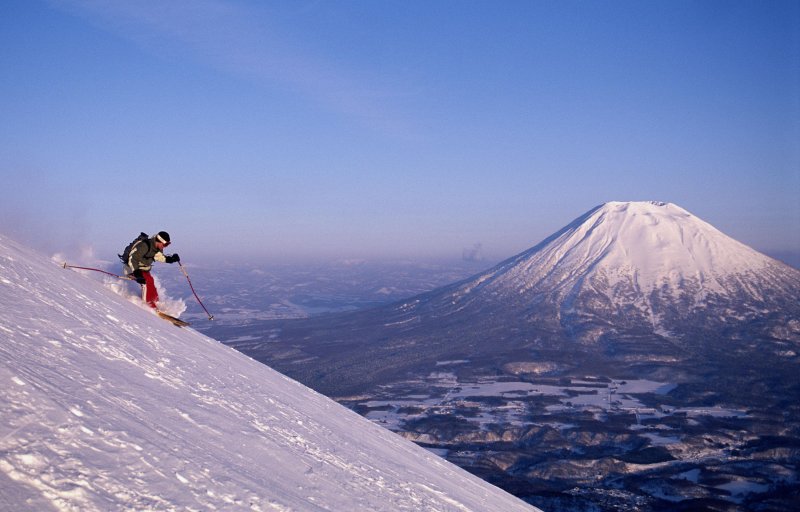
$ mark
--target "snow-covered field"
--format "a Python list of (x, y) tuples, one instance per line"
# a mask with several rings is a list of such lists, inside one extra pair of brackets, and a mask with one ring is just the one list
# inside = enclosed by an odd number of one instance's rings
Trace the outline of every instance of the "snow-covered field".
[[(584, 411), (600, 418), (609, 411), (633, 414), (639, 423), (643, 419), (661, 419), (674, 415), (728, 417), (747, 417), (746, 411), (720, 407), (673, 407), (669, 409), (655, 409), (642, 403), (639, 396), (648, 394), (665, 395), (676, 386), (642, 379), (623, 381), (573, 381), (568, 385), (553, 385), (507, 380), (499, 381), (488, 377), (475, 382), (461, 382), (453, 372), (431, 373), (425, 380), (402, 382), (399, 386), (416, 394), (384, 400), (355, 401), (355, 405), (367, 418), (394, 431), (402, 431), (406, 421), (412, 419), (417, 420), (437, 415), (447, 414), (458, 419), (460, 407), (470, 409), (470, 416), (462, 418), (488, 428), (498, 425), (523, 426), (530, 422), (526, 399), (533, 397), (545, 396), (558, 398), (558, 405), (548, 405), (544, 409), (551, 412), (565, 411), (570, 412)], [(481, 402), (480, 398), (500, 398), (505, 405), (498, 405), (495, 401)], [(384, 386), (383, 392), (390, 396), (390, 386)], [(408, 414), (409, 408), (417, 409), (416, 414)], [(638, 424), (632, 424), (631, 429), (638, 429)]]
[(190, 329), (178, 329), (116, 292), (81, 274), (64, 268), (0, 235), (0, 510), (75, 510), (367, 510), (496, 511), (535, 510), (528, 505), (257, 362)]

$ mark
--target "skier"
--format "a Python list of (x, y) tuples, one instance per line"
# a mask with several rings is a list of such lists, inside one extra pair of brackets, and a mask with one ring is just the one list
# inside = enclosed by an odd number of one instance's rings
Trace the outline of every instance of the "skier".
[(158, 293), (152, 276), (150, 272), (154, 261), (169, 263), (180, 262), (178, 253), (167, 256), (162, 252), (170, 243), (170, 236), (166, 231), (161, 231), (155, 235), (149, 238), (144, 233), (130, 244), (124, 253), (127, 257), (121, 256), (123, 263), (123, 272), (125, 276), (132, 276), (142, 287), (142, 299), (151, 307), (157, 310)]

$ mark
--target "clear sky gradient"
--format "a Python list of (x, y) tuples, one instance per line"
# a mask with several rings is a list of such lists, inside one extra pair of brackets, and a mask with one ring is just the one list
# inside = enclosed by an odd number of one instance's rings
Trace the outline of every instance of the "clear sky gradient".
[(6, 0), (0, 4), (0, 231), (41, 250), (76, 254), (80, 247), (93, 247), (96, 257), (111, 259), (138, 231), (168, 230), (184, 260), (209, 260), (224, 254), (279, 259), (363, 257), (460, 257), (463, 250), (480, 244), (486, 258), (502, 259), (528, 248), (594, 206), (612, 200), (658, 200), (676, 203), (757, 250), (800, 254), (800, 4), (796, 1), (397, 1), (179, 1)]

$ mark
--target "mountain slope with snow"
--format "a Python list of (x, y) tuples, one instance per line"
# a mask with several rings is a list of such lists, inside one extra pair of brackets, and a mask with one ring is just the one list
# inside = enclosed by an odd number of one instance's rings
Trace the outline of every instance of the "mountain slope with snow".
[[(722, 233), (714, 227), (674, 204), (654, 202), (609, 202), (589, 211), (535, 247), (456, 287), (443, 298), (453, 303), (468, 302), (476, 295), (485, 301), (515, 302), (521, 299), (529, 303), (547, 305), (563, 325), (587, 317), (604, 318), (606, 323), (630, 324), (640, 320), (642, 325), (669, 331), (673, 322), (706, 315), (708, 310), (717, 310), (707, 319), (725, 322), (755, 319), (767, 310), (783, 310), (794, 305), (800, 291), (800, 272), (760, 253)], [(716, 315), (721, 310), (727, 310), (728, 314)]]
[(604, 336), (621, 332), (654, 333), (673, 339), (695, 337), (698, 331), (713, 331), (757, 327), (762, 333), (779, 338), (790, 331), (789, 341), (800, 341), (800, 306), (800, 271), (762, 254), (722, 233), (714, 227), (674, 204), (655, 202), (610, 202), (594, 208), (536, 246), (471, 279), (428, 293), (395, 309), (396, 318), (414, 315), (420, 318), (458, 315), (503, 317), (505, 322), (522, 320), (529, 325), (585, 343), (594, 343)]
[(259, 363), (192, 330), (174, 327), (83, 275), (65, 269), (6, 238), (0, 237), (0, 396), (3, 400), (0, 427), (0, 510), (375, 510), (535, 510), (530, 506)]
[(493, 273), (499, 277), (495, 284), (521, 292), (529, 290), (548, 291), (574, 286), (576, 280), (591, 281), (603, 278), (609, 287), (631, 284), (644, 295), (664, 286), (678, 289), (690, 281), (702, 283), (705, 290), (721, 293), (725, 292), (731, 279), (745, 280), (766, 271), (771, 284), (780, 284), (771, 271), (776, 265), (776, 261), (725, 235), (712, 226), (674, 204), (654, 202), (610, 202), (593, 209), (541, 244), (501, 265)]

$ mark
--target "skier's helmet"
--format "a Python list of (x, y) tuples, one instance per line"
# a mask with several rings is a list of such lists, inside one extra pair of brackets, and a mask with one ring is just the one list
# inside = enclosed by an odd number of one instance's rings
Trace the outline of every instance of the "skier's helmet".
[(165, 245), (169, 245), (170, 243), (170, 237), (168, 233), (164, 231), (160, 231), (156, 236), (156, 240), (165, 244)]

